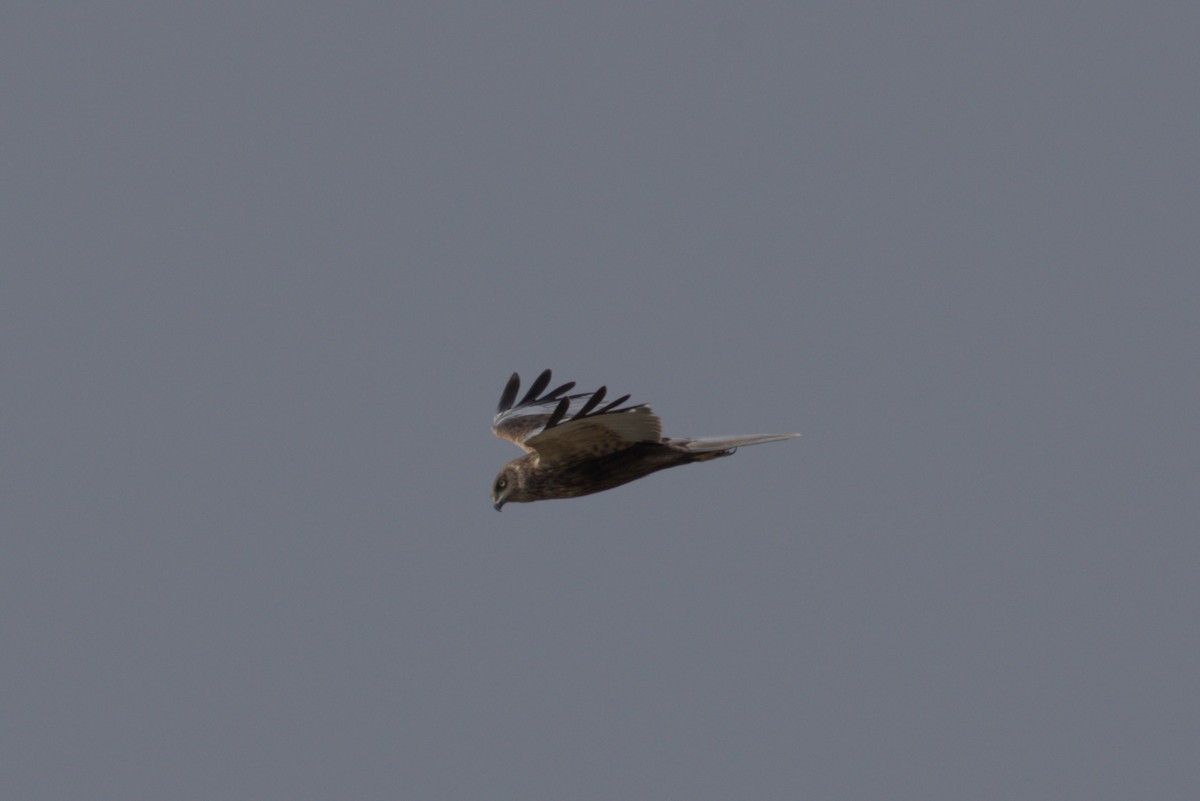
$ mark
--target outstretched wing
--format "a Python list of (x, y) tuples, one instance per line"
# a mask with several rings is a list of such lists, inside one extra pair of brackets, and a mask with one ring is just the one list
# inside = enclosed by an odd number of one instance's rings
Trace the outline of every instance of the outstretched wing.
[(645, 404), (618, 408), (630, 398), (628, 394), (602, 406), (607, 390), (602, 386), (596, 392), (565, 395), (575, 384), (570, 382), (543, 394), (550, 381), (551, 371), (546, 369), (534, 382), (520, 402), (515, 402), (520, 386), (519, 376), (514, 373), (503, 392), (493, 424), (493, 432), (499, 437), (513, 442), (527, 451), (537, 453), (540, 462), (553, 463), (600, 456), (627, 448), (634, 443), (661, 440), (661, 422)]

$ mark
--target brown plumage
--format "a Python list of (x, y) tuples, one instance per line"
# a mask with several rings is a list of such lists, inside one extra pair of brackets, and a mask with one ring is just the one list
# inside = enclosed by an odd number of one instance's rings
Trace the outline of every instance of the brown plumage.
[(662, 437), (660, 419), (644, 404), (624, 406), (629, 394), (604, 404), (607, 388), (603, 386), (594, 392), (566, 395), (576, 385), (572, 381), (547, 392), (552, 371), (543, 371), (518, 403), (520, 380), (515, 372), (503, 391), (493, 424), (493, 433), (522, 447), (528, 454), (506, 464), (493, 482), (492, 499), (497, 512), (506, 503), (577, 497), (610, 489), (666, 468), (732, 455), (738, 447), (793, 438), (799, 434), (784, 434), (676, 439)]

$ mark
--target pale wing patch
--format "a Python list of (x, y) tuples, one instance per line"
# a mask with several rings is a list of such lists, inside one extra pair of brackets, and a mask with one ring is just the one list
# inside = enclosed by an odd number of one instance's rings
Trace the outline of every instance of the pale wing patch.
[(601, 456), (619, 451), (639, 442), (658, 442), (661, 438), (661, 421), (647, 406), (641, 406), (630, 410), (597, 415), (563, 423), (530, 437), (522, 443), (522, 447), (537, 452), (540, 463), (554, 463)]
[(539, 410), (535, 413), (529, 413), (525, 409), (526, 414), (510, 412), (497, 416), (493, 425), (493, 432), (498, 438), (510, 441), (530, 453), (534, 450), (525, 442), (542, 431), (551, 414)]
[[(558, 398), (515, 408), (500, 413), (495, 416), (492, 429), (494, 434), (499, 438), (513, 442), (528, 452), (533, 452), (533, 448), (527, 444), (528, 440), (540, 433), (548, 422), (553, 411), (560, 403)], [(583, 393), (569, 398), (568, 410), (563, 419), (568, 419), (582, 408), (593, 393)]]

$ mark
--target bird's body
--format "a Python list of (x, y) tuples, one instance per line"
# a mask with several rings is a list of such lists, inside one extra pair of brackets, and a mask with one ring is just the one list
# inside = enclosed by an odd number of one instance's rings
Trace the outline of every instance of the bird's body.
[(704, 453), (692, 453), (665, 440), (661, 442), (639, 442), (617, 452), (555, 465), (541, 465), (536, 454), (528, 454), (515, 460), (508, 465), (518, 477), (521, 493), (534, 499), (579, 497), (614, 488), (663, 469), (693, 462), (731, 455), (733, 450)]
[(493, 426), (494, 433), (519, 445), (529, 453), (505, 465), (493, 484), (492, 501), (497, 511), (506, 503), (578, 497), (607, 490), (670, 467), (732, 455), (737, 447), (792, 438), (799, 435), (784, 434), (678, 439), (662, 437), (660, 420), (643, 404), (621, 408), (628, 395), (601, 407), (607, 388), (603, 387), (592, 393), (565, 395), (574, 385), (573, 381), (543, 394), (552, 374), (548, 369), (541, 374), (518, 404), (519, 376), (514, 373), (504, 391)]

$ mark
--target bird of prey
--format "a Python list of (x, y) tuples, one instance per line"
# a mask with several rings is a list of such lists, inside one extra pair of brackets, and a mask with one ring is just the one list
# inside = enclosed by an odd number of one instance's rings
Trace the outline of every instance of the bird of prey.
[(778, 434), (692, 438), (663, 438), (660, 419), (644, 404), (621, 406), (631, 398), (628, 394), (604, 404), (607, 388), (602, 386), (594, 392), (566, 395), (576, 384), (572, 381), (547, 392), (552, 373), (548, 368), (539, 375), (519, 402), (520, 377), (514, 372), (502, 394), (493, 423), (493, 431), (499, 438), (512, 441), (528, 453), (502, 467), (492, 486), (492, 503), (498, 512), (505, 503), (579, 497), (613, 488), (663, 469), (732, 455), (738, 447), (794, 438), (799, 434)]

